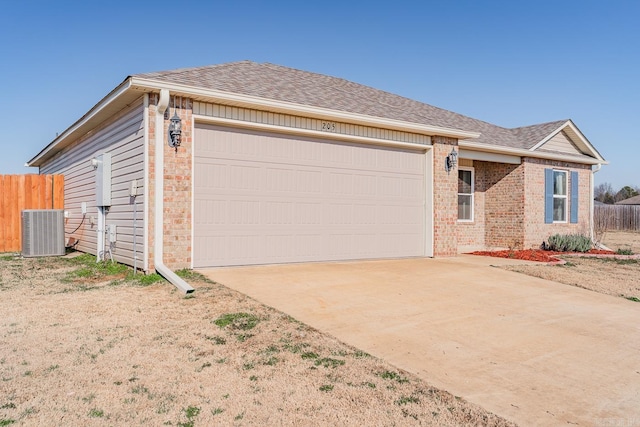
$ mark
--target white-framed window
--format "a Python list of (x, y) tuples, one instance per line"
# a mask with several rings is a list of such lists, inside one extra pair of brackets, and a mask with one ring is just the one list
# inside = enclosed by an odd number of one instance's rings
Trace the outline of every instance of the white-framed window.
[(474, 220), (474, 169), (471, 167), (458, 167), (458, 221), (471, 222)]
[(566, 223), (568, 210), (567, 208), (568, 202), (567, 179), (568, 171), (557, 170), (553, 169), (553, 222)]

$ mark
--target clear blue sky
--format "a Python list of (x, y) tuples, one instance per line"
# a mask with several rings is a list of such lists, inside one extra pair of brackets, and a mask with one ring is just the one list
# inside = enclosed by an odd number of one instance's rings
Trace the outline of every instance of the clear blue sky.
[(179, 1), (28, 1), (0, 0), (2, 23), (0, 30), (1, 134), (0, 174), (38, 172), (22, 166), (130, 74), (244, 60), (273, 63), (348, 79), (507, 127), (514, 127), (571, 118), (609, 162), (596, 176), (596, 184), (609, 181), (616, 189), (624, 185), (639, 185), (640, 136), (635, 130), (640, 121), (640, 1), (538, 0), (534, 1), (396, 1), (379, 4), (369, 1)]

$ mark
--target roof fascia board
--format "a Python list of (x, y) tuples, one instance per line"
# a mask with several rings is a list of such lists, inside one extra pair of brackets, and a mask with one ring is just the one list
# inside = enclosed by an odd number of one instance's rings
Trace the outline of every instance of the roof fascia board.
[(120, 96), (129, 90), (131, 86), (131, 79), (127, 78), (100, 101), (78, 120), (50, 143), (35, 156), (27, 162), (26, 166), (38, 166), (36, 163), (59, 145), (73, 133), (90, 120), (97, 116), (106, 108), (117, 101)]
[(320, 117), (330, 120), (342, 121), (396, 130), (432, 135), (436, 135), (461, 139), (477, 138), (481, 135), (475, 132), (471, 132), (448, 128), (425, 125), (397, 120), (383, 118), (339, 111), (325, 108), (309, 106), (293, 103), (209, 89), (204, 89), (175, 83), (132, 77), (132, 84), (135, 88), (155, 90), (165, 89), (185, 95), (208, 99), (214, 102), (238, 104), (254, 108), (273, 109), (294, 115), (307, 114), (314, 117)]
[(467, 149), (471, 151), (477, 151), (494, 153), (536, 158), (569, 162), (592, 165), (601, 164), (605, 165), (610, 163), (601, 158), (578, 158), (574, 156), (561, 154), (540, 152), (538, 151), (532, 152), (528, 149), (521, 149), (490, 145), (466, 141), (459, 141), (459, 147), (462, 149)]
[(567, 124), (575, 133), (595, 157), (603, 161), (605, 160), (601, 155), (584, 135), (573, 122), (572, 120), (568, 120)]
[(587, 139), (572, 121), (569, 120), (563, 124), (538, 143), (528, 150), (532, 152), (535, 151), (541, 147), (559, 132), (568, 127), (577, 135), (581, 143), (587, 148), (591, 155), (598, 159), (603, 163), (604, 159), (591, 143)]

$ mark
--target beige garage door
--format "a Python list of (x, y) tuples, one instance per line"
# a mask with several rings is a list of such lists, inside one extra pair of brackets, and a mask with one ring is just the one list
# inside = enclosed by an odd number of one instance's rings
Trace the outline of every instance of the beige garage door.
[(194, 267), (222, 266), (420, 256), (425, 255), (425, 156), (423, 152), (367, 146), (324, 140), (317, 140), (197, 124), (195, 132), (194, 199)]

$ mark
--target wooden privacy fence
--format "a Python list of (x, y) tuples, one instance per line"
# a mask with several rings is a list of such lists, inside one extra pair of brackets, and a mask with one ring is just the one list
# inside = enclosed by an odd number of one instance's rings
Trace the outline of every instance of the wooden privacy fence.
[(640, 205), (598, 205), (594, 207), (594, 223), (596, 230), (615, 230), (636, 231), (640, 231)]
[(21, 211), (25, 209), (64, 209), (64, 175), (0, 175), (0, 252), (20, 251), (22, 246), (21, 219)]

